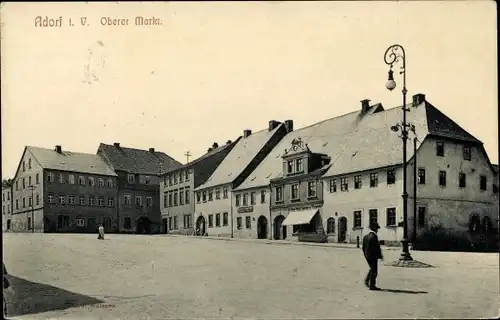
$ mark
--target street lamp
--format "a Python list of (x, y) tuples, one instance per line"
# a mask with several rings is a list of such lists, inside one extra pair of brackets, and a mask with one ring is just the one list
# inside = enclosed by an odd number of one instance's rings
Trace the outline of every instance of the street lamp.
[(28, 187), (31, 191), (31, 223), (32, 233), (35, 233), (34, 226), (34, 192), (35, 186), (31, 185), (28, 186)]

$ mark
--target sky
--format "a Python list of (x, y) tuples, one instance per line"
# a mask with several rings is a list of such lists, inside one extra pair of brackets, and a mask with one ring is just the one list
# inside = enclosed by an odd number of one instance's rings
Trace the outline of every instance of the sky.
[[(424, 93), (428, 101), (483, 142), (492, 163), (498, 163), (498, 121), (496, 5), (494, 1), (446, 1), (404, 2), (376, 1), (312, 2), (269, 2), (69, 3), (1, 3), (1, 78), (2, 178), (14, 176), (25, 145), (53, 148), (56, 144), (69, 151), (95, 153), (100, 143), (119, 142), (122, 146), (163, 151), (182, 163), (186, 162), (186, 150), (192, 154), (191, 160), (200, 156), (215, 142), (222, 144), (241, 135), (246, 128), (255, 131), (267, 128), (269, 120), (293, 120), (295, 129), (360, 109), (360, 99), (370, 99), (372, 104), (380, 102), (387, 108), (402, 105), (401, 76), (395, 72), (397, 88), (390, 93), (385, 87), (388, 68), (383, 59), (385, 50), (392, 44), (402, 44), (406, 52), (408, 100), (413, 94)], [(35, 27), (35, 19), (38, 15), (62, 19), (63, 27)], [(133, 19), (137, 16), (160, 18), (161, 26), (136, 26)], [(128, 25), (102, 26), (101, 18), (129, 19)]]

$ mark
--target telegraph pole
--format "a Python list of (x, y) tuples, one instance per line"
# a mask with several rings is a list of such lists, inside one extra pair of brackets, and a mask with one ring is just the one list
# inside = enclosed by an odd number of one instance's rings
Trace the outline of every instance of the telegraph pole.
[(189, 158), (193, 155), (191, 155), (190, 151), (187, 151), (184, 155), (186, 156), (187, 162), (185, 163), (189, 163)]

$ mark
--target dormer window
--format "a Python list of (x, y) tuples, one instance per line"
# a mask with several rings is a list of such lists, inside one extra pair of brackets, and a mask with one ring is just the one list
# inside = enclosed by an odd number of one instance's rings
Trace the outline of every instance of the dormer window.
[(469, 146), (464, 146), (463, 149), (463, 159), (466, 160), (470, 161), (471, 159), (471, 147)]
[(289, 160), (288, 163), (288, 173), (291, 174), (295, 173), (296, 172), (295, 169), (295, 161), (293, 160)]
[(312, 198), (316, 197), (316, 182), (314, 181), (309, 181), (308, 184), (308, 198)]
[(303, 166), (303, 159), (301, 158), (297, 159), (296, 160), (296, 168), (297, 172), (302, 172), (304, 171)]
[(133, 174), (129, 174), (128, 173), (127, 178), (128, 183), (132, 184), (135, 183), (135, 175)]
[(444, 145), (443, 141), (437, 141), (436, 144), (436, 155), (442, 157), (444, 156)]

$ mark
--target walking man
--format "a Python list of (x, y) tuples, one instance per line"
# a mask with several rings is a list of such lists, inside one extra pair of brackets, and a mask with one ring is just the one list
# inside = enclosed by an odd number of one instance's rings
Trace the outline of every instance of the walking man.
[(380, 290), (380, 288), (376, 287), (376, 280), (378, 273), (378, 259), (383, 259), (382, 253), (377, 234), (378, 229), (380, 229), (379, 224), (375, 222), (370, 224), (371, 231), (363, 237), (362, 249), (366, 260), (370, 268), (364, 282), (367, 287), (371, 290)]
[(99, 235), (98, 234), (98, 239), (103, 240), (104, 240), (104, 227), (101, 225), (103, 224), (99, 225), (98, 231)]

